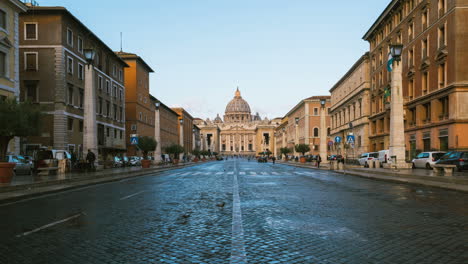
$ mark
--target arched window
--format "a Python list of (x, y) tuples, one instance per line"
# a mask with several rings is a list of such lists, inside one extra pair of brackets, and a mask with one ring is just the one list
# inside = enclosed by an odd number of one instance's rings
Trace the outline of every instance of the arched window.
[(318, 128), (314, 128), (314, 134), (313, 132), (314, 136), (315, 137), (319, 137), (319, 129)]

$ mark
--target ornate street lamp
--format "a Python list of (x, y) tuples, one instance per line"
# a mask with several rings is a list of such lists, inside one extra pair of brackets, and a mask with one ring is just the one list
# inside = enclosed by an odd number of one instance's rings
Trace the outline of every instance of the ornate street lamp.
[(160, 104), (160, 102), (156, 102), (155, 104), (156, 110), (159, 110)]
[(295, 120), (296, 126), (299, 122), (299, 117), (296, 117)]
[(403, 45), (401, 44), (393, 44), (391, 45), (390, 46), (390, 51), (391, 55), (394, 59), (396, 61), (401, 61), (401, 57), (403, 48)]
[(96, 52), (95, 51), (94, 49), (85, 49), (83, 50), (84, 54), (84, 55), (88, 65), (92, 65), (94, 61)]
[(327, 99), (321, 99), (320, 102), (322, 108), (325, 108), (326, 100)]
[(179, 121), (181, 125), (185, 122), (183, 121), (185, 120), (181, 119)]

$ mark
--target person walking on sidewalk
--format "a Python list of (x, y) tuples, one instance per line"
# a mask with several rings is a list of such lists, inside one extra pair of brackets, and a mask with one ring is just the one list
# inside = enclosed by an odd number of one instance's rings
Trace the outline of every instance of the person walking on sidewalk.
[(272, 157), (272, 161), (274, 165), (275, 164), (276, 158), (277, 157)]
[(317, 168), (320, 168), (321, 158), (321, 157), (319, 154), (317, 157)]
[(86, 160), (88, 163), (88, 168), (91, 170), (95, 170), (94, 161), (95, 163), (96, 158), (95, 154), (89, 149), (88, 148), (88, 152), (86, 156)]

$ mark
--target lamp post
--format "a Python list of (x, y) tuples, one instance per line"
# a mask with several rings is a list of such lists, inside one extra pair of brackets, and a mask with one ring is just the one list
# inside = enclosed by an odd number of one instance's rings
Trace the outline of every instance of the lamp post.
[[(84, 153), (87, 153), (88, 150), (92, 151), (98, 158), (98, 142), (97, 133), (96, 110), (96, 92), (94, 88), (94, 67), (95, 49), (85, 49), (83, 50), (87, 65), (85, 68), (84, 93), (84, 118), (83, 143)], [(99, 161), (97, 158), (95, 162)]]
[(161, 154), (162, 156), (161, 149), (161, 142), (160, 127), (161, 129), (160, 122), (160, 102), (156, 102), (155, 105), (155, 137), (157, 144), (156, 149), (154, 153), (154, 158), (156, 162), (161, 161), (162, 159)]
[[(184, 134), (183, 125), (184, 121), (182, 117), (179, 121), (180, 123), (180, 137), (179, 141), (181, 146), (184, 147)], [(183, 156), (183, 153), (180, 153), (180, 155), (179, 159), (181, 160)]]
[(321, 110), (320, 111), (320, 140), (319, 153), (322, 160), (322, 163), (327, 164), (328, 162), (328, 158), (327, 160), (328, 155), (327, 146), (327, 137), (326, 116), (326, 99), (320, 99)]
[(294, 147), (294, 151), (295, 155), (297, 154), (295, 149), (295, 145), (299, 144), (298, 126), (299, 121), (299, 117), (296, 117), (295, 120), (295, 136)]
[(192, 142), (193, 140), (192, 144), (192, 148), (193, 150), (196, 149), (196, 138), (195, 134), (196, 130), (195, 128), (192, 128)]
[(393, 165), (402, 168), (410, 167), (406, 163), (405, 151), (404, 130), (403, 96), (402, 87), (402, 74), (401, 57), (403, 45), (399, 44), (390, 45), (390, 50), (393, 61), (390, 61), (392, 67), (388, 67), (391, 72), (391, 97), (390, 106), (391, 110), (390, 115), (390, 139), (389, 154), (394, 163)]

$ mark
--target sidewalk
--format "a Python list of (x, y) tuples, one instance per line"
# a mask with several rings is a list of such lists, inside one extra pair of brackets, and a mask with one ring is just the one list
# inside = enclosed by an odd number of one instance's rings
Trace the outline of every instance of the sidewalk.
[[(424, 169), (395, 170), (379, 168), (365, 168), (357, 166), (353, 166), (347, 165), (344, 170), (335, 170), (334, 172), (343, 174), (344, 175), (350, 175), (364, 178), (387, 181), (399, 183), (405, 183), (428, 186), (466, 192), (468, 192), (468, 172), (456, 172), (451, 176), (447, 176), (435, 175), (433, 171)], [(317, 169), (316, 167), (309, 163), (302, 164), (295, 162), (288, 162), (280, 161), (277, 163), (304, 168)], [(322, 166), (322, 164), (320, 170), (329, 170), (328, 165)]]
[(197, 163), (189, 162), (187, 163), (174, 165), (156, 166), (146, 169), (139, 167), (116, 168), (88, 173), (68, 173), (49, 176), (16, 175), (10, 184), (0, 184), (0, 204), (11, 202), (36, 196), (46, 194), (102, 183), (121, 180), (123, 179), (141, 176), (148, 174), (170, 170), (202, 164), (202, 162)]

